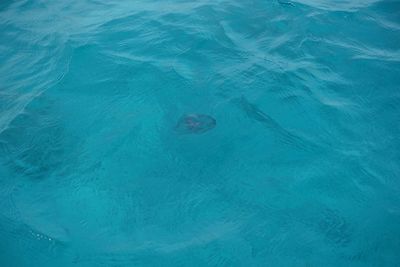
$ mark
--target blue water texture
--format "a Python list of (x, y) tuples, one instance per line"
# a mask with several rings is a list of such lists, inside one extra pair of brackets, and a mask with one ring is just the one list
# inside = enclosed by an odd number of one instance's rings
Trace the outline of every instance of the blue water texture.
[(0, 4), (0, 267), (9, 267), (241, 266), (336, 267), (400, 266), (400, 0), (202, 0), (198, 1), (164, 0), (69, 0), (2, 0)]

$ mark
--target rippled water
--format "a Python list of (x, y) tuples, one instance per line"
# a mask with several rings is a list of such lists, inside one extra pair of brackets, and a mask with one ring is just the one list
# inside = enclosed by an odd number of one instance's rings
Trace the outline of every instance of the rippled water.
[[(4, 0), (0, 4), (0, 264), (5, 267), (108, 266), (400, 266), (400, 1), (383, 0), (211, 1), (58, 1)], [(174, 129), (184, 114), (205, 114), (216, 120), (216, 125), (199, 134), (178, 134)]]

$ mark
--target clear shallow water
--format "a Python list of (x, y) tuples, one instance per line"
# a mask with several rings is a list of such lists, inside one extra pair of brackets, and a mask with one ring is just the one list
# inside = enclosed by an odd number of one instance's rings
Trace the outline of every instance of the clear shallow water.
[[(301, 0), (292, 2), (264, 1), (106, 1), (1, 1), (0, 9), (0, 265), (6, 267), (53, 266), (398, 266), (400, 262), (400, 142), (399, 138), (400, 92), (400, 3), (396, 1), (328, 1)], [(184, 113), (208, 114), (217, 120), (217, 126), (204, 134), (178, 134), (173, 129)]]

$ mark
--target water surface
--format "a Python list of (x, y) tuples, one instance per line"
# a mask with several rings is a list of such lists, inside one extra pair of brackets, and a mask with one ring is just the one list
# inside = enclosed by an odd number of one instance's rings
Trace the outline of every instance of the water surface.
[[(400, 122), (400, 2), (385, 0), (352, 0), (241, 1), (237, 0), (197, 1), (103, 1), (91, 0), (53, 1), (7, 0), (0, 3), (0, 263), (3, 267), (104, 266), (400, 266)], [(216, 120), (217, 126), (201, 134), (180, 134), (173, 130), (183, 114), (206, 114)]]

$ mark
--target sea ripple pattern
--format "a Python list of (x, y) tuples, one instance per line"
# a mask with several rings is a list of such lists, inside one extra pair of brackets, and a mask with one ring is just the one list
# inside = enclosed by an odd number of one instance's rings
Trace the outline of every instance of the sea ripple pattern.
[[(0, 6), (0, 267), (145, 266), (400, 266), (400, 1), (390, 0), (212, 0), (189, 1), (177, 0), (70, 0), (3, 0)], [(200, 135), (179, 135), (173, 129), (181, 115), (190, 114), (207, 114), (217, 121), (216, 127)]]

